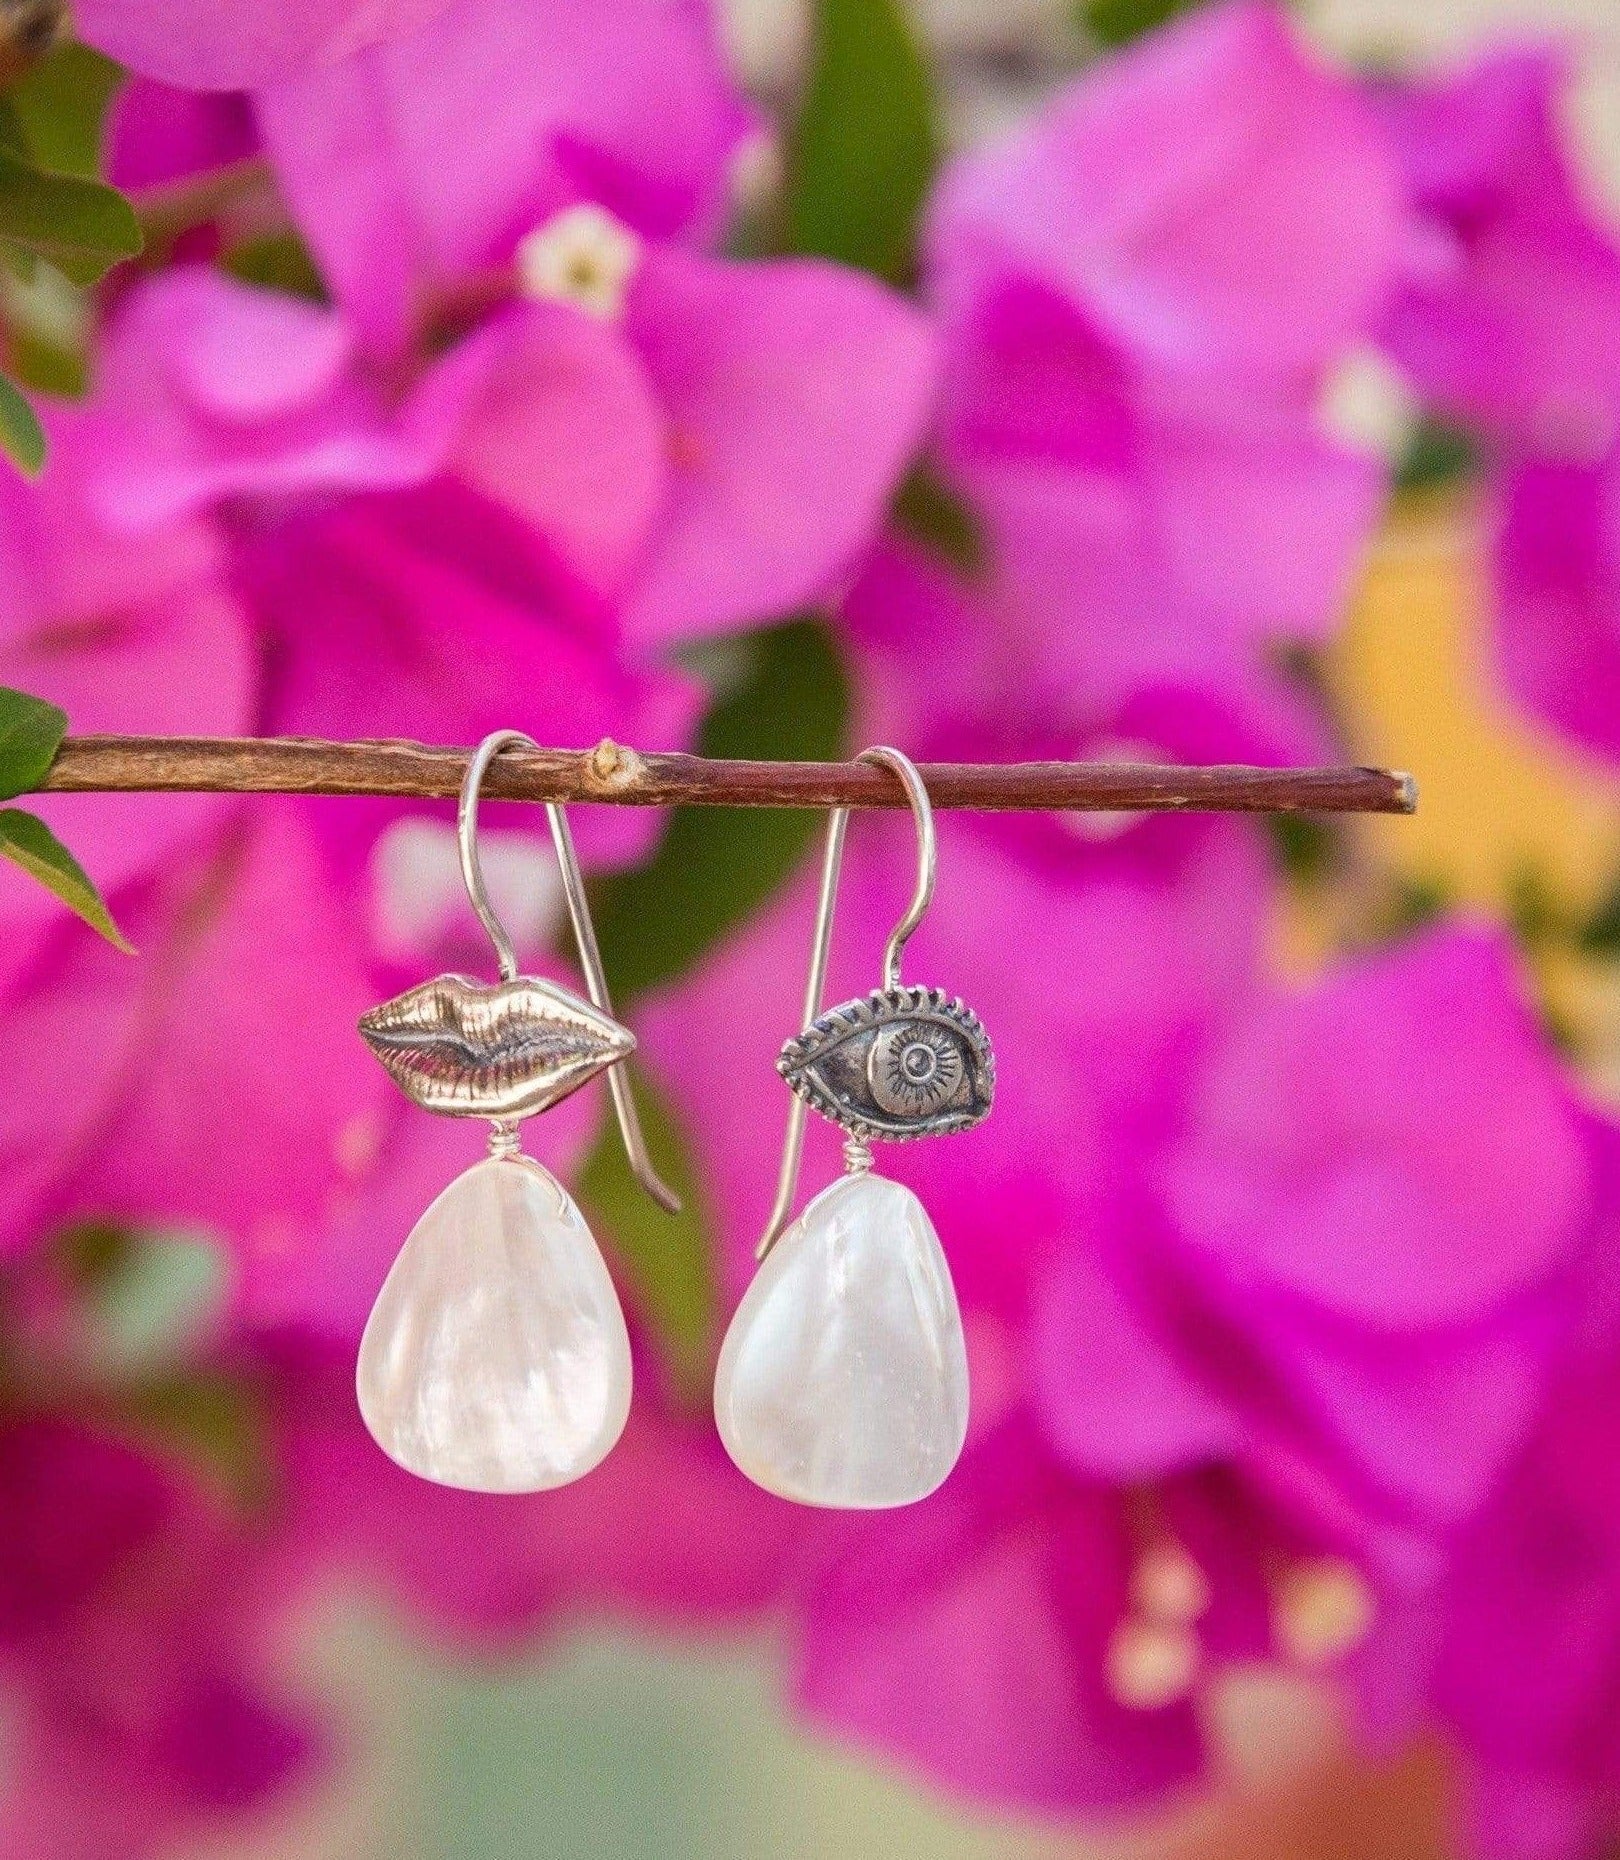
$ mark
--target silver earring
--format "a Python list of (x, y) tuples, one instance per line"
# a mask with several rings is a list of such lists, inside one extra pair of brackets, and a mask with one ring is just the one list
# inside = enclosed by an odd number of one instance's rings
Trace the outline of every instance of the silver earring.
[[(900, 1506), (924, 1498), (944, 1480), (960, 1455), (968, 1417), (968, 1374), (959, 1310), (944, 1255), (924, 1207), (909, 1189), (874, 1173), (870, 1144), (966, 1130), (989, 1115), (994, 1087), (993, 1055), (980, 1021), (960, 1002), (936, 990), (902, 985), (901, 953), (933, 896), (936, 856), (931, 807), (918, 771), (900, 751), (880, 746), (859, 758), (891, 768), (906, 786), (917, 829), (919, 868), (912, 904), (887, 941), (883, 988), (822, 1013), (821, 1006), (848, 810), (836, 809), (830, 819), (802, 1033), (787, 1042), (777, 1063), (793, 1094), (775, 1207), (758, 1251), (762, 1265), (736, 1313), (721, 1349), (714, 1392), (717, 1425), (732, 1460), (756, 1483), (788, 1499), (814, 1505), (861, 1509)], [(817, 1195), (789, 1227), (809, 1107), (844, 1128), (847, 1175)]]
[(635, 1037), (614, 1019), (567, 818), (557, 803), (547, 810), (590, 1002), (545, 979), (520, 976), (512, 944), (487, 898), (477, 851), (477, 803), (482, 779), (495, 754), (509, 744), (535, 745), (519, 731), (488, 736), (471, 760), (460, 796), (458, 832), (462, 871), (470, 899), (496, 949), (501, 980), (495, 986), (457, 975), (442, 975), (366, 1013), (359, 1032), (407, 1097), (432, 1112), (491, 1121), (490, 1154), (451, 1183), (417, 1222), (388, 1275), (363, 1333), (357, 1368), (359, 1409), (376, 1443), (403, 1468), (437, 1483), (484, 1492), (527, 1492), (559, 1487), (593, 1469), (617, 1441), (629, 1414), (632, 1371), (625, 1321), (601, 1252), (575, 1202), (551, 1173), (520, 1151), (517, 1126), (607, 1070), (619, 1126), (634, 1172), (650, 1194), (671, 1212), (680, 1204), (650, 1165), (624, 1067)]

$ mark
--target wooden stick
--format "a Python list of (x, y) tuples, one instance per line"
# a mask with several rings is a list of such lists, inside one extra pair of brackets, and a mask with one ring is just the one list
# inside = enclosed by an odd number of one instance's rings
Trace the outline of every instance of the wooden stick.
[[(50, 792), (225, 792), (453, 798), (458, 793), (471, 751), (409, 742), (87, 736), (65, 739), (41, 787)], [(942, 763), (920, 765), (930, 796), (937, 807), (997, 810), (1178, 811), (1411, 814), (1416, 807), (1416, 784), (1409, 775), (1374, 768), (1272, 769), (1236, 766), (1194, 767), (1055, 761), (999, 765)], [(885, 770), (857, 763), (713, 761), (685, 754), (644, 754), (604, 740), (593, 751), (508, 749), (491, 764), (484, 792), (493, 798), (657, 806), (694, 805), (809, 808), (906, 806), (900, 783)]]

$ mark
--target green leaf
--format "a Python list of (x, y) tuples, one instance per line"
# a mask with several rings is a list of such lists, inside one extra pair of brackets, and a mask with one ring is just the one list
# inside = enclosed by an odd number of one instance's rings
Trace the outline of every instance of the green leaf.
[(138, 1433), (181, 1455), (185, 1461), (214, 1476), (226, 1496), (246, 1513), (261, 1511), (271, 1500), (274, 1482), (270, 1419), (262, 1393), (250, 1381), (219, 1371), (201, 1369), (143, 1377), (121, 1392), (117, 1416)]
[(87, 1220), (60, 1230), (52, 1241), (58, 1267), (73, 1287), (75, 1297), (94, 1294), (123, 1274), (141, 1242), (135, 1232), (111, 1222)]
[(1563, 944), (1581, 948), (1581, 924), (1549, 884), (1546, 872), (1521, 861), (1508, 874), (1507, 897), (1508, 927), (1524, 949), (1559, 949)]
[(29, 146), (21, 120), (10, 96), (0, 94), (0, 148), (13, 153), (26, 160), (31, 158)]
[[(817, 815), (802, 810), (700, 808), (676, 809), (653, 860), (638, 869), (601, 878), (592, 885), (593, 910), (615, 999), (623, 1001), (679, 974), (768, 899), (799, 865), (817, 825)], [(699, 752), (705, 756), (748, 759), (836, 759), (843, 749), (848, 702), (844, 673), (828, 629), (815, 621), (795, 621), (740, 642), (748, 655), (743, 677), (713, 705), (700, 733)]]
[(1325, 882), (1342, 863), (1344, 852), (1342, 830), (1334, 823), (1324, 818), (1301, 814), (1277, 814), (1262, 817), (1277, 862), (1285, 875), (1298, 887), (1307, 888)]
[(1396, 879), (1389, 895), (1378, 908), (1368, 930), (1369, 940), (1375, 944), (1399, 941), (1417, 932), (1441, 917), (1451, 908), (1453, 901), (1444, 885), (1432, 878), (1400, 877)]
[(1506, 904), (1509, 925), (1520, 944), (1527, 949), (1545, 948), (1570, 940), (1579, 941), (1579, 930), (1553, 891), (1544, 872), (1521, 861), (1509, 874)]
[(694, 1402), (706, 1392), (718, 1302), (707, 1236), (713, 1231), (704, 1203), (700, 1182), (669, 1104), (643, 1075), (632, 1073), (632, 1082), (650, 1155), (660, 1175), (681, 1196), (683, 1212), (673, 1217), (653, 1203), (631, 1172), (614, 1119), (608, 1118), (578, 1181), (579, 1198), (595, 1231), (609, 1238), (633, 1301), (655, 1331), (679, 1395)]
[(45, 453), (45, 436), (35, 411), (23, 393), (12, 381), (0, 374), (0, 446), (20, 470), (29, 477), (36, 476), (43, 466)]
[(43, 258), (79, 286), (93, 284), (113, 265), (140, 252), (143, 243), (140, 228), (129, 202), (116, 190), (93, 180), (36, 167), (10, 150), (0, 149), (0, 239), (14, 256)]
[(59, 42), (6, 93), (21, 131), (22, 146), (41, 167), (93, 180), (100, 174), (104, 126), (107, 110), (123, 76), (117, 64), (85, 44), (70, 40)]
[(1425, 417), (1418, 425), (1397, 468), (1395, 489), (1402, 492), (1425, 490), (1461, 480), (1477, 472), (1480, 464), (1479, 446), (1474, 438), (1464, 429), (1435, 418)]
[(1583, 953), (1606, 960), (1620, 959), (1620, 875), (1610, 882), (1577, 932), (1577, 946)]
[[(1094, 45), (1106, 49), (1122, 46), (1202, 4), (1205, 0), (1074, 0), (1073, 16)], [(1285, 0), (1285, 4), (1303, 12), (1303, 0)]]
[(261, 235), (232, 248), (223, 261), (226, 272), (247, 283), (320, 302), (328, 301), (323, 282), (307, 246), (293, 232), (276, 232)]
[[(83, 399), (88, 389), (88, 358), (82, 349), (61, 344), (46, 335), (23, 326), (20, 320), (14, 321), (10, 333), (10, 360), (16, 376), (16, 386), (59, 399)], [(19, 466), (32, 472), (24, 460), (18, 460)], [(27, 409), (29, 420), (33, 421), (32, 407)]]
[(186, 1357), (220, 1307), (226, 1284), (225, 1262), (218, 1246), (200, 1236), (137, 1230), (98, 1220), (74, 1224), (55, 1235), (54, 1247), (62, 1273), (73, 1288), (76, 1309), (83, 1321), (82, 1346), (101, 1375), (151, 1374)]
[(989, 552), (982, 529), (968, 503), (926, 465), (919, 465), (906, 477), (896, 494), (891, 514), (896, 525), (941, 560), (969, 578), (982, 575), (988, 566)]
[(0, 800), (8, 800), (37, 789), (48, 771), (68, 727), (67, 714), (56, 705), (0, 685)]
[(1077, 9), (1081, 25), (1097, 45), (1107, 48), (1120, 46), (1166, 23), (1174, 17), (1191, 9), (1200, 0), (1081, 0)]
[(9, 859), (44, 885), (86, 923), (124, 953), (134, 953), (117, 928), (92, 881), (42, 820), (18, 808), (0, 809), (0, 855)]
[(782, 230), (786, 250), (828, 257), (902, 284), (914, 274), (915, 226), (939, 156), (934, 93), (928, 65), (911, 30), (901, 0), (816, 0), (809, 72), (800, 107), (787, 135)]

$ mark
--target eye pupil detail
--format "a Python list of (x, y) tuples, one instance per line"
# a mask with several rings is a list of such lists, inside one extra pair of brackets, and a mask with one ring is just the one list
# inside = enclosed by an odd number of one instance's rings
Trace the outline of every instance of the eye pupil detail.
[(868, 1064), (868, 1078), (876, 1103), (888, 1113), (903, 1117), (926, 1117), (947, 1104), (962, 1084), (967, 1070), (961, 1036), (941, 1024), (900, 1021), (883, 1030), (873, 1043)]

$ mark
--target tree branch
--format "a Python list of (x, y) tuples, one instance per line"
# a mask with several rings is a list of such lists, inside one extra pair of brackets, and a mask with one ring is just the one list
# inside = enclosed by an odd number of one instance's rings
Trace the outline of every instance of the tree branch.
[[(458, 793), (471, 751), (402, 741), (329, 742), (305, 739), (236, 739), (90, 736), (65, 739), (41, 788), (51, 792), (223, 792), (453, 798)], [(1052, 761), (1001, 765), (942, 763), (920, 765), (930, 796), (941, 809), (1410, 814), (1416, 807), (1416, 784), (1409, 775), (1372, 768), (1278, 769)], [(507, 749), (491, 765), (484, 790), (491, 798), (659, 806), (904, 807), (904, 792), (890, 772), (865, 764), (721, 761), (680, 754), (643, 754), (605, 740), (592, 751)]]

